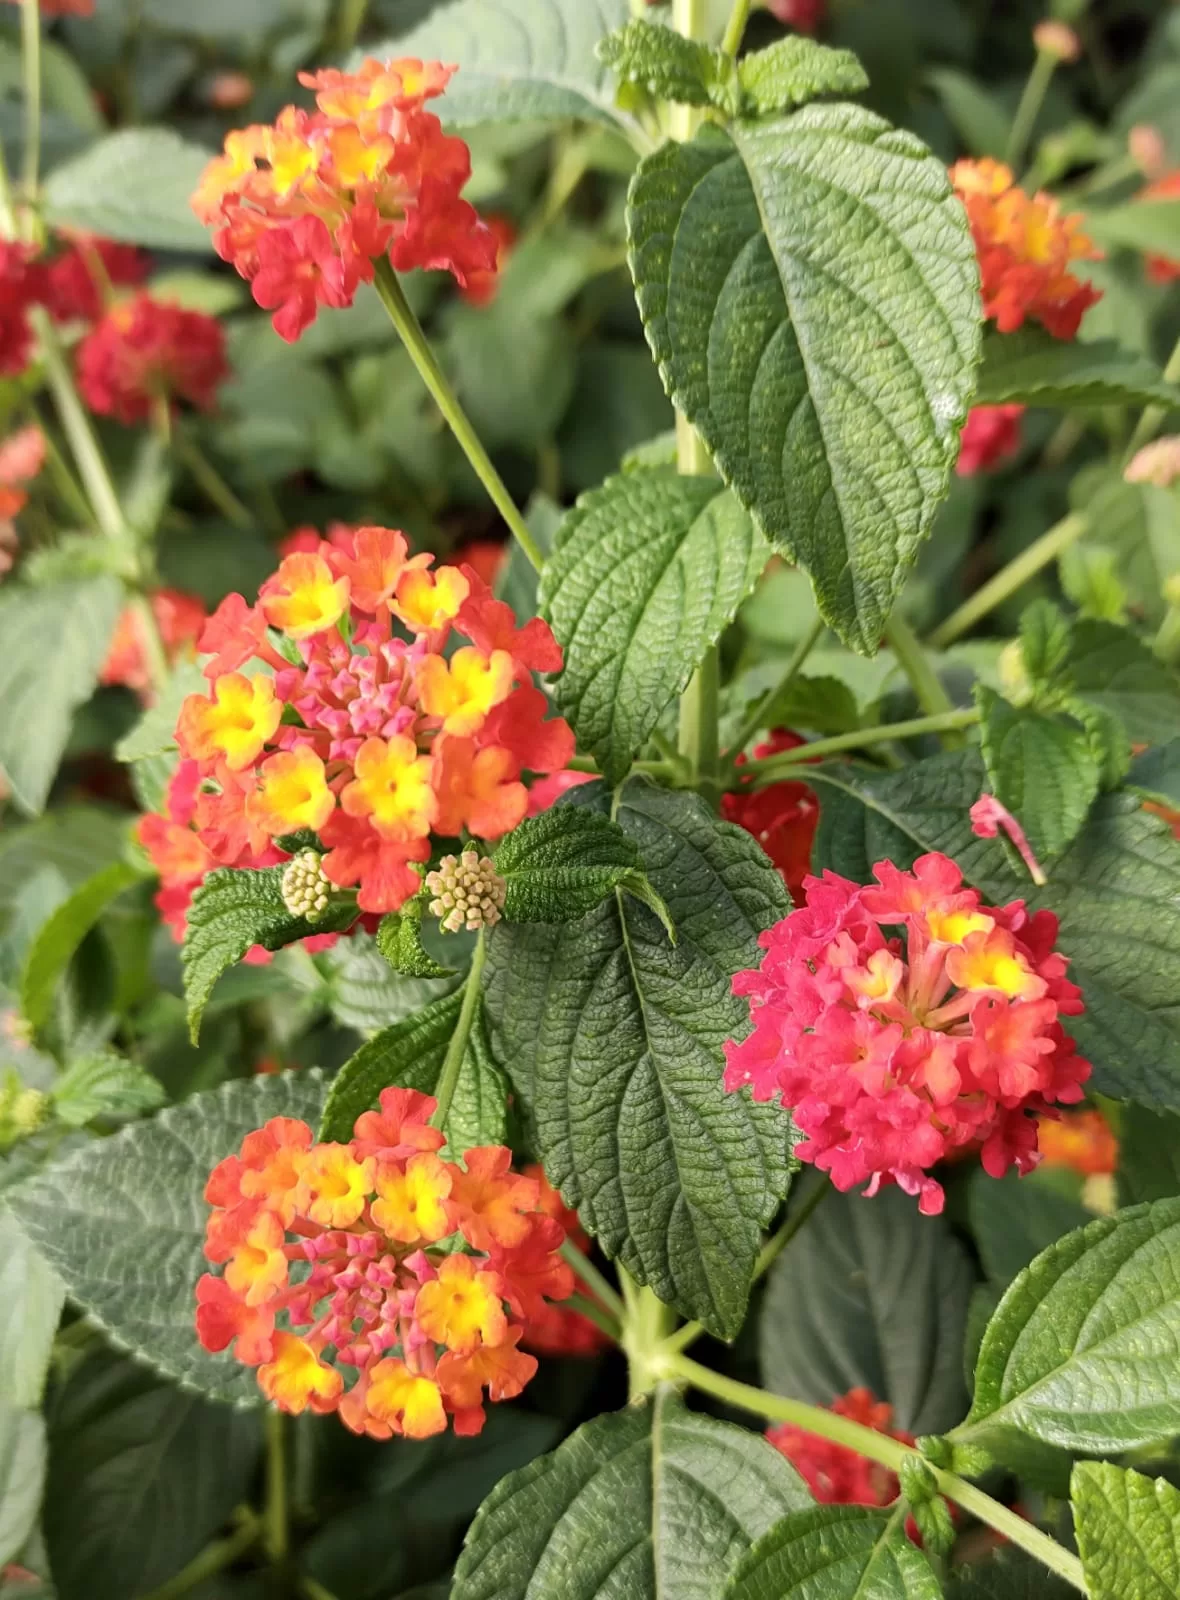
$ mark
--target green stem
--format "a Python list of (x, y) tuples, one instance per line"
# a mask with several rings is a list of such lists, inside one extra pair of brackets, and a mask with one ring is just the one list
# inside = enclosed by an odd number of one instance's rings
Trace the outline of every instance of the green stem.
[(618, 1322), (589, 1297), (575, 1293), (560, 1303), (564, 1308), (577, 1313), (590, 1321), (611, 1340), (617, 1343), (621, 1336), (621, 1330)]
[(221, 476), (196, 443), (184, 433), (177, 432), (174, 439), (174, 450), (177, 457), (188, 470), (194, 481), (211, 504), (231, 523), (244, 531), (254, 531), (258, 525), (257, 519)]
[(720, 793), (719, 722), (719, 686), (720, 670), (718, 649), (715, 645), (707, 650), (679, 703), (679, 751), (689, 765), (694, 784), (714, 810), (718, 808)]
[(620, 1323), (626, 1317), (626, 1309), (622, 1298), (589, 1258), (567, 1239), (559, 1249), (563, 1258), (590, 1291)]
[(366, 16), (369, 0), (340, 0), (333, 32), (333, 47), (337, 53), (348, 54), (355, 46)]
[[(1156, 436), (1170, 408), (1166, 406), (1147, 406), (1141, 415), (1124, 454), (1123, 465), (1127, 465), (1140, 448)], [(1162, 374), (1165, 382), (1174, 383), (1180, 381), (1180, 340), (1177, 340)]]
[(252, 1512), (242, 1515), (241, 1526), (233, 1533), (210, 1544), (172, 1578), (146, 1596), (143, 1600), (177, 1600), (220, 1572), (231, 1566), (253, 1546), (260, 1536), (260, 1522)]
[(1011, 126), (1005, 154), (1005, 162), (1015, 172), (1019, 173), (1031, 134), (1058, 63), (1057, 57), (1051, 53), (1038, 51)]
[(425, 385), (435, 401), (474, 471), (535, 570), (540, 571), (543, 565), (543, 556), (469, 419), (464, 412), (421, 327), (388, 260), (383, 259), (375, 264), (375, 286), (395, 328)]
[(944, 649), (964, 634), (1081, 538), (1090, 526), (1085, 512), (1071, 512), (997, 573), (937, 627), (927, 641), (932, 649)]
[(41, 26), (39, 0), (22, 0), (21, 24), (24, 89), (24, 131), (25, 135), (22, 182), (26, 204), (34, 205), (39, 181), (42, 79), (41, 58)]
[(662, 1362), (664, 1342), (670, 1334), (675, 1315), (674, 1309), (660, 1301), (650, 1287), (638, 1285), (631, 1281), (625, 1269), (620, 1267), (620, 1280), (624, 1286), (627, 1308), (621, 1331), (621, 1344), (628, 1358), (629, 1398), (633, 1400), (650, 1391), (658, 1379), (657, 1363)]
[(736, 58), (743, 40), (751, 8), (751, 0), (735, 0), (721, 44), (722, 50), (731, 57)]
[[(892, 1438), (828, 1410), (776, 1395), (715, 1373), (681, 1354), (664, 1356), (656, 1375), (691, 1385), (725, 1403), (773, 1421), (785, 1422), (853, 1451), (898, 1473), (907, 1457), (920, 1455)], [(927, 1464), (934, 1474), (940, 1492), (1007, 1537), (1085, 1595), (1089, 1593), (1080, 1560), (1041, 1531), (957, 1475)]]
[(150, 680), (157, 691), (163, 688), (170, 676), (170, 669), (162, 636), (148, 597), (142, 594), (136, 594), (129, 600), (129, 605), (136, 619)]
[(932, 666), (925, 651), (910, 627), (900, 616), (895, 614), (886, 625), (885, 637), (907, 678), (924, 713), (929, 716), (939, 715), (954, 709), (953, 703)]
[(95, 523), (94, 512), (85, 494), (73, 474), (53, 435), (45, 425), (35, 403), (30, 402), (29, 415), (39, 429), (45, 442), (46, 459), (50, 475), (62, 500), (84, 526), (93, 527)]
[(924, 717), (821, 739), (769, 757), (748, 761), (741, 771), (758, 787), (791, 775), (794, 767), (817, 758), (886, 742), (968, 728), (980, 721), (980, 712), (975, 708), (965, 708), (934, 716)]
[(108, 469), (96, 436), (79, 397), (57, 332), (43, 308), (35, 307), (29, 310), (29, 318), (38, 339), (47, 379), (58, 415), (100, 530), (106, 537), (126, 551), (129, 543), (129, 531)]
[(266, 1501), (263, 1516), (262, 1537), (268, 1557), (273, 1564), (281, 1565), (289, 1554), (289, 1527), (286, 1470), (286, 1414), (271, 1407), (265, 1414), (266, 1452)]
[(481, 999), (481, 978), (486, 956), (486, 945), (482, 929), (477, 937), (470, 967), (465, 984), (460, 1014), (443, 1062), (435, 1095), (437, 1106), (430, 1120), (432, 1126), (443, 1129), (453, 1100), (472, 1028)]
[(825, 629), (823, 618), (817, 616), (812, 625), (796, 645), (778, 682), (762, 696), (747, 716), (734, 738), (729, 752), (735, 757), (743, 752), (756, 733), (769, 726), (768, 715), (773, 703), (791, 686)]

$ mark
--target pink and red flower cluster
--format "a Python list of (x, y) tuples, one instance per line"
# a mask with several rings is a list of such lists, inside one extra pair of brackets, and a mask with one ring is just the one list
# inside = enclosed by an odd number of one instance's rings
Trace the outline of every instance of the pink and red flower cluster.
[(0, 376), (17, 376), (26, 369), (32, 356), (33, 333), (28, 314), (33, 306), (43, 306), (57, 323), (95, 322), (112, 287), (138, 285), (146, 275), (147, 260), (137, 249), (94, 237), (79, 235), (63, 239), (64, 248), (54, 257), (46, 261), (33, 246), (0, 241)]
[(990, 406), (978, 406), (971, 409), (960, 437), (960, 449), (955, 471), (961, 476), (972, 476), (1004, 463), (1019, 451), (1021, 440), (1021, 422), (1025, 409), (1020, 403)]
[(460, 194), (470, 175), (470, 154), (463, 140), (444, 134), (438, 117), (424, 109), (427, 101), (442, 94), (455, 68), (413, 59), (380, 62), (368, 58), (354, 74), (331, 69), (300, 75), (300, 81), (315, 92), (316, 112), (286, 107), (273, 125), (255, 125), (228, 134), (224, 154), (211, 162), (191, 203), (199, 219), (215, 229), (214, 247), (251, 285), (256, 303), (275, 312), (273, 325), (282, 338), (294, 342), (324, 306), (350, 306), (361, 283), (373, 280), (375, 262), (386, 255), (398, 272), (417, 268), (450, 270), (461, 286), (486, 283), (496, 272), (498, 241)]
[(77, 379), (82, 396), (92, 411), (131, 426), (148, 420), (157, 404), (172, 406), (180, 400), (206, 412), (214, 407), (220, 386), (229, 376), (224, 331), (216, 318), (141, 294), (112, 306), (83, 339), (77, 352)]
[(754, 1030), (744, 1042), (727, 1044), (726, 1089), (751, 1085), (756, 1099), (780, 1098), (805, 1136), (795, 1153), (825, 1171), (844, 1192), (867, 1181), (870, 1196), (884, 1183), (897, 1182), (927, 1215), (941, 1211), (945, 1194), (929, 1170), (949, 1153), (979, 1143), (984, 1169), (997, 1178), (1014, 1165), (1023, 1173), (1038, 1163), (1037, 1115), (1080, 1100), (1091, 1069), (1058, 1019), (1084, 1010), (1079, 989), (1065, 977), (1067, 959), (1054, 950), (1058, 919), (1046, 909), (1030, 915), (1023, 901), (987, 907), (948, 857), (929, 853), (908, 873), (885, 861), (874, 866), (875, 883), (864, 888), (831, 872), (806, 880), (807, 904), (762, 935), (763, 965), (736, 976), (733, 989), (749, 998)]
[[(896, 1500), (900, 1491), (898, 1475), (888, 1468), (820, 1436), (785, 1423), (768, 1429), (766, 1438), (800, 1473), (816, 1501), (822, 1504), (885, 1506)], [(835, 1399), (826, 1410), (911, 1446), (916, 1443), (913, 1434), (891, 1428), (892, 1406), (875, 1400), (870, 1390), (860, 1386)]]
[(205, 1256), (225, 1272), (204, 1275), (196, 1285), (198, 1337), (211, 1352), (233, 1345), (236, 1359), (258, 1369), (259, 1388), (277, 1407), (288, 1412), (336, 1412), (350, 1430), (376, 1438), (425, 1438), (453, 1426), (457, 1435), (479, 1434), (485, 1420), (484, 1402), (516, 1397), (536, 1371), (536, 1359), (517, 1348), (528, 1329), (574, 1289), (571, 1269), (561, 1260), (562, 1226), (540, 1208), (539, 1182), (511, 1172), (511, 1152), (500, 1145), (468, 1149), (461, 1162), (440, 1157), (444, 1134), (429, 1125), (436, 1101), (414, 1091), (391, 1087), (380, 1095), (380, 1109), (359, 1116), (349, 1143), (315, 1143), (305, 1122), (273, 1118), (212, 1171), (205, 1193), (213, 1209), (206, 1231)]
[[(756, 838), (782, 876), (794, 904), (799, 905), (805, 897), (804, 883), (810, 871), (811, 854), (819, 818), (819, 801), (813, 790), (799, 780), (787, 780), (755, 789), (741, 789), (721, 796), (721, 814), (724, 819), (736, 823)], [(806, 741), (793, 731), (780, 729), (772, 732), (769, 740), (756, 746), (753, 755), (759, 759), (802, 746)], [(739, 757), (739, 766), (744, 764), (744, 757)]]

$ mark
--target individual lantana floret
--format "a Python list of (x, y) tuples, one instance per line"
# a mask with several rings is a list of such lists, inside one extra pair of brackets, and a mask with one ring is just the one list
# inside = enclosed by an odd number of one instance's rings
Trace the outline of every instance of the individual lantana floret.
[[(145, 819), (140, 834), (177, 905), (198, 881), (198, 854), (210, 865), (265, 866), (285, 860), (275, 840), (300, 831), (314, 831), (323, 846), (321, 871), (336, 889), (356, 889), (360, 912), (377, 915), (396, 910), (422, 887), (421, 866), (432, 857), (432, 836), (496, 839), (520, 823), (528, 809), (527, 774), (562, 770), (574, 752), (573, 735), (564, 720), (546, 718), (548, 702), (530, 674), (559, 668), (562, 655), (546, 623), (535, 619), (523, 627), (470, 568), (433, 567), (430, 555), (410, 557), (404, 537), (393, 529), (336, 529), (329, 540), (300, 541), (250, 606), (241, 595), (230, 595), (209, 619), (199, 641), (211, 692), (186, 699), (176, 727), (182, 758), (162, 816)], [(471, 640), (447, 658), (443, 653), (452, 632)]]
[(273, 325), (281, 337), (294, 342), (314, 319), (320, 306), (350, 306), (360, 283), (373, 280), (375, 262), (386, 255), (398, 272), (418, 268), (449, 270), (461, 285), (484, 285), (496, 270), (498, 241), (460, 194), (471, 172), (469, 149), (461, 139), (444, 134), (439, 119), (423, 107), (443, 93), (455, 68), (408, 58), (383, 62), (367, 59), (354, 74), (331, 69), (300, 75), (300, 81), (315, 92), (316, 112), (286, 106), (272, 126), (256, 125), (228, 134), (224, 154), (209, 164), (192, 202), (198, 217), (215, 230), (214, 247), (250, 284), (257, 304), (274, 311)]
[(1023, 1173), (1037, 1165), (1037, 1115), (1080, 1100), (1091, 1070), (1058, 1020), (1084, 1010), (1079, 989), (1065, 978), (1067, 959), (1054, 950), (1058, 919), (1046, 909), (1029, 914), (1023, 901), (987, 907), (948, 857), (929, 853), (905, 873), (886, 860), (874, 866), (875, 883), (864, 888), (831, 872), (806, 880), (807, 904), (760, 936), (766, 953), (760, 968), (736, 975), (734, 992), (749, 997), (754, 1030), (744, 1042), (727, 1044), (726, 1088), (735, 1091), (751, 1084), (757, 1100), (781, 1099), (804, 1136), (795, 1154), (829, 1173), (836, 1187), (845, 1191), (867, 1182), (869, 1195), (895, 1181), (930, 1215), (943, 1209), (943, 1188), (929, 1173), (938, 1160), (977, 1143), (986, 1172), (1000, 1178), (1013, 1164)]
[(222, 1351), (233, 1342), (236, 1359), (258, 1369), (258, 1384), (268, 1399), (285, 1412), (336, 1412), (351, 1431), (383, 1440), (397, 1434), (420, 1439), (444, 1431), (450, 1421), (458, 1435), (477, 1434), (485, 1421), (484, 1401), (515, 1398), (536, 1371), (536, 1359), (518, 1349), (525, 1329), (573, 1291), (573, 1275), (559, 1255), (563, 1227), (541, 1208), (539, 1182), (510, 1172), (511, 1153), (499, 1145), (470, 1149), (460, 1162), (440, 1157), (445, 1135), (428, 1124), (437, 1102), (415, 1091), (391, 1087), (380, 1095), (380, 1109), (359, 1116), (350, 1142), (315, 1144), (306, 1123), (275, 1117), (214, 1169), (205, 1192), (212, 1209), (204, 1253), (224, 1274), (203, 1276), (196, 1286), (198, 1335), (206, 1350)]
[(426, 875), (425, 886), (432, 896), (428, 908), (447, 932), (457, 932), (464, 928), (473, 932), (493, 925), (500, 920), (506, 894), (506, 882), (497, 872), (491, 859), (473, 850), (466, 850), (458, 857), (451, 855), (443, 857), (437, 869)]
[(1019, 451), (1021, 439), (1021, 421), (1026, 407), (1018, 403), (992, 406), (978, 406), (971, 409), (961, 435), (956, 471), (959, 476), (972, 476), (1004, 463)]
[[(819, 820), (819, 801), (813, 790), (800, 780), (788, 779), (755, 789), (741, 789), (721, 796), (721, 816), (748, 831), (760, 844), (781, 874), (794, 903), (798, 906), (804, 897), (803, 884), (810, 871), (811, 853)], [(792, 730), (777, 729), (768, 740), (755, 746), (754, 757), (760, 759), (802, 746), (806, 742)], [(738, 757), (738, 771), (745, 763), (744, 757)]]
[(322, 857), (314, 850), (304, 850), (294, 857), (284, 870), (281, 882), (281, 891), (284, 904), (292, 916), (300, 917), (314, 924), (326, 913), (333, 887), (322, 871)]
[(1036, 321), (1061, 340), (1076, 337), (1083, 314), (1101, 298), (1100, 292), (1074, 275), (1070, 268), (1078, 260), (1099, 259), (1101, 254), (1082, 230), (1080, 215), (1063, 213), (1058, 202), (1043, 192), (1031, 197), (1016, 185), (1011, 169), (991, 158), (959, 161), (951, 170), (951, 180), (967, 210), (979, 262), (984, 311), (1002, 333), (1014, 332), (1028, 320)]
[[(885, 1506), (896, 1500), (901, 1489), (895, 1472), (823, 1437), (785, 1423), (768, 1429), (766, 1438), (800, 1473), (816, 1501), (822, 1504)], [(825, 1409), (912, 1447), (915, 1443), (914, 1435), (892, 1428), (892, 1408), (887, 1402), (877, 1401), (868, 1389), (860, 1386), (837, 1398)]]
[(77, 376), (80, 391), (91, 410), (130, 425), (148, 420), (156, 403), (173, 407), (180, 400), (202, 410), (212, 410), (220, 385), (229, 377), (224, 330), (215, 318), (140, 294), (111, 308), (82, 341), (77, 352)]

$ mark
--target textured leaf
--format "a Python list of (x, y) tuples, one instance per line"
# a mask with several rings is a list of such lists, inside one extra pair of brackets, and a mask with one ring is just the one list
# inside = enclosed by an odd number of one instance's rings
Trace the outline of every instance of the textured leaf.
[(422, 979), (441, 979), (452, 975), (452, 970), (441, 966), (424, 948), (421, 941), (421, 916), (407, 912), (389, 914), (381, 920), (377, 934), (378, 949), (394, 971), (402, 975)]
[(1180, 1328), (1180, 1200), (1165, 1200), (1100, 1218), (1050, 1247), (1015, 1279), (990, 1322), (977, 1361), (974, 1405), (962, 1432), (968, 1435), (1011, 1426), (1041, 1441), (1079, 1453), (1130, 1449), (1180, 1431), (1180, 1370), (1174, 1358)]
[(764, 726), (768, 729), (783, 727), (795, 729), (816, 729), (828, 734), (852, 731), (863, 725), (856, 697), (846, 683), (835, 677), (811, 677), (799, 674), (785, 688), (777, 692), (765, 709)]
[(541, 608), (565, 650), (565, 668), (554, 684), (557, 705), (612, 785), (626, 777), (632, 756), (649, 736), (665, 706), (685, 688), (701, 657), (722, 631), (753, 584), (768, 554), (764, 541), (731, 493), (713, 478), (681, 476), (666, 468), (624, 474), (583, 497), (565, 519), (541, 582)]
[(746, 55), (739, 61), (739, 80), (746, 113), (756, 115), (766, 115), (790, 110), (822, 95), (850, 95), (859, 93), (869, 86), (868, 76), (852, 51), (824, 46), (809, 38), (796, 34), (783, 38), (766, 48)]
[(291, 915), (282, 898), (281, 888), (284, 866), (255, 870), (219, 869), (209, 873), (195, 892), (189, 908), (182, 957), (190, 1031), (194, 1044), (198, 1038), (202, 1014), (218, 978), (257, 944), (272, 952), (307, 936), (345, 930), (358, 916), (354, 905), (333, 906), (314, 924)]
[(525, 820), (495, 849), (494, 861), (506, 884), (504, 915), (509, 922), (578, 922), (618, 888), (633, 895), (659, 915), (674, 942), (675, 934), (664, 905), (645, 878), (635, 842), (615, 822), (597, 812), (570, 806), (556, 806)]
[(237, 1503), (247, 1497), (261, 1445), (258, 1418), (184, 1394), (112, 1352), (100, 1349), (88, 1355), (56, 1398), (50, 1421), (49, 1462), (43, 1529), (59, 1600), (121, 1600), (145, 1595), (176, 1574), (220, 1529)]
[(1116, 795), (1099, 798), (1078, 838), (1053, 865), (1049, 886), (1040, 892), (1010, 866), (1001, 843), (974, 837), (967, 813), (985, 786), (982, 764), (974, 752), (935, 757), (897, 773), (879, 774), (852, 765), (808, 767), (806, 780), (820, 795), (821, 811), (814, 863), (866, 882), (873, 863), (887, 858), (905, 867), (928, 850), (946, 852), (993, 904), (1024, 897), (1032, 908), (1047, 907), (1060, 918), (1059, 948), (1071, 958), (1070, 977), (1082, 987), (1086, 1011), (1068, 1019), (1068, 1030), (1094, 1067), (1093, 1087), (1117, 1098), (1133, 1099), (1159, 1109), (1180, 1109), (1180, 1006), (1174, 978), (1180, 962), (1180, 851), (1166, 826), (1143, 811), (1136, 796)]
[(985, 340), (976, 403), (991, 405), (1015, 403), (1061, 409), (1160, 403), (1171, 407), (1180, 402), (1180, 390), (1165, 381), (1155, 364), (1135, 352), (1125, 350), (1112, 340), (1070, 342), (1057, 339), (1039, 329), (1028, 328), (1013, 334), (990, 334)]
[(208, 1354), (198, 1343), (194, 1326), (194, 1284), (206, 1269), (202, 1245), (208, 1208), (202, 1193), (212, 1167), (238, 1147), (245, 1134), (273, 1116), (291, 1116), (317, 1123), (325, 1091), (318, 1071), (233, 1081), (103, 1139), (87, 1143), (6, 1195), (23, 1230), (64, 1282), (69, 1295), (105, 1330), (109, 1338), (183, 1386), (244, 1404), (259, 1401), (254, 1375), (227, 1357)]
[(984, 1267), (992, 1282), (1004, 1287), (1046, 1247), (1090, 1221), (1090, 1213), (1075, 1200), (1042, 1182), (1022, 1179), (1013, 1171), (997, 1182), (980, 1168), (971, 1177), (968, 1193), (969, 1220)]
[(81, 1127), (98, 1118), (125, 1119), (158, 1109), (165, 1099), (164, 1086), (149, 1072), (137, 1063), (113, 1053), (104, 1053), (82, 1058), (72, 1063), (55, 1084), (52, 1093), (54, 1112), (60, 1120), (72, 1126)]
[(447, 992), (450, 986), (449, 980), (428, 980), (407, 978), (394, 972), (376, 947), (375, 938), (359, 929), (326, 953), (321, 960), (328, 973), (325, 998), (334, 1018), (343, 1025), (367, 1035), (410, 1017)]
[(33, 1530), (40, 1504), (45, 1470), (45, 1427), (39, 1412), (16, 1408), (0, 1399), (0, 1566), (5, 1565), (18, 1555)]
[(1124, 1107), (1119, 1126), (1119, 1156), (1117, 1183), (1120, 1202), (1125, 1205), (1180, 1196), (1180, 1118), (1172, 1113), (1157, 1114), (1137, 1104)]
[[(787, 1186), (789, 1121), (781, 1110), (722, 1090), (723, 1042), (748, 1028), (746, 1005), (730, 993), (732, 975), (758, 960), (756, 936), (789, 908), (781, 880), (750, 835), (714, 819), (696, 797), (632, 781), (621, 794), (615, 818), (638, 846), (653, 885), (666, 901), (679, 935), (674, 948), (654, 914), (629, 898), (609, 902), (575, 926), (496, 925), (489, 939), (485, 1001), (494, 1053), (509, 1073), (535, 1129), (538, 1152), (548, 1175), (606, 1251), (665, 1301), (727, 1338), (741, 1325), (761, 1233)], [(604, 807), (602, 785), (576, 789), (568, 803)]]
[(1128, 785), (1144, 792), (1165, 805), (1174, 808), (1180, 807), (1180, 736), (1141, 753), (1133, 762), (1127, 778)]
[(190, 693), (207, 693), (208, 683), (196, 662), (180, 662), (175, 666), (161, 695), (136, 724), (115, 746), (115, 754), (121, 762), (129, 763), (176, 749), (175, 729), (182, 704)]
[(942, 1432), (962, 1419), (967, 1403), (961, 1356), (973, 1273), (966, 1255), (943, 1219), (920, 1217), (913, 1199), (894, 1188), (883, 1191), (870, 1203), (859, 1195), (829, 1194), (769, 1274), (759, 1329), (762, 1380), (774, 1392), (825, 1406), (853, 1387), (864, 1386), (893, 1406), (897, 1425), (917, 1434)]
[(1059, 606), (1048, 600), (1041, 599), (1027, 606), (1021, 615), (1019, 628), (1021, 655), (1025, 671), (1035, 690), (1040, 693), (1061, 690), (1072, 644), (1072, 628), (1069, 620)]
[(210, 233), (191, 211), (190, 198), (213, 153), (164, 128), (136, 128), (109, 134), (73, 160), (57, 167), (46, 181), (44, 195), (45, 218), (56, 226), (76, 227), (122, 241), (159, 249), (191, 252), (212, 250)]
[(599, 41), (629, 18), (628, 0), (456, 0), (438, 9), (408, 34), (366, 51), (379, 57), (414, 56), (457, 64), (460, 68), (439, 108), (449, 127), (467, 127), (487, 122), (581, 119), (611, 121), (617, 118), (611, 77), (594, 52)]
[(752, 1548), (723, 1592), (725, 1600), (867, 1600), (940, 1600), (941, 1590), (924, 1556), (910, 1543), (898, 1518), (892, 1514), (859, 1507), (828, 1505), (790, 1515)]
[(1016, 707), (983, 685), (976, 692), (982, 714), (981, 743), (990, 787), (997, 799), (1021, 821), (1036, 856), (1057, 856), (1077, 836), (1098, 793), (1101, 774), (1085, 729), (1071, 720), (1039, 712), (1029, 707)]
[(452, 1600), (527, 1600), (540, 1595), (586, 1600), (660, 1595), (661, 1600), (718, 1600), (726, 1576), (750, 1545), (782, 1516), (809, 1503), (808, 1493), (793, 1469), (757, 1434), (687, 1410), (672, 1390), (665, 1388), (624, 1412), (600, 1416), (583, 1426), (552, 1453), (504, 1479), (488, 1497), (470, 1529), (456, 1569)]
[[(320, 1138), (344, 1142), (351, 1138), (354, 1124), (363, 1111), (376, 1108), (381, 1090), (394, 1084), (433, 1094), (462, 1004), (462, 990), (429, 1004), (423, 1011), (390, 1027), (366, 1043), (342, 1067), (332, 1083), (324, 1106)], [(476, 1022), (444, 1128), (451, 1146), (460, 1150), (478, 1145), (503, 1142), (507, 1132), (507, 1086), (502, 1073), (488, 1054), (480, 1020)]]
[(1074, 1600), (1076, 1592), (1066, 1581), (1047, 1571), (1042, 1563), (1012, 1546), (983, 1562), (957, 1568), (945, 1590), (946, 1600)]
[(716, 105), (734, 115), (741, 104), (733, 58), (716, 48), (686, 37), (674, 29), (636, 16), (602, 40), (597, 49), (598, 59), (608, 65), (619, 79), (648, 90), (655, 98), (696, 106)]
[(631, 186), (628, 223), (631, 266), (645, 328), (670, 396), (700, 432), (722, 473), (771, 539), (810, 572), (822, 614), (847, 641), (868, 654), (877, 649), (883, 624), (946, 490), (973, 383), (979, 344), (977, 272), (971, 238), (942, 166), (916, 138), (853, 106), (812, 105), (788, 118), (736, 127), (731, 137), (707, 127), (689, 144), (667, 146), (643, 161)]
[(40, 1403), (45, 1378), (64, 1299), (64, 1287), (41, 1255), (36, 1251), (5, 1205), (0, 1204), (0, 1406), (35, 1407)]
[[(34, 590), (9, 585), (0, 600), (0, 762), (18, 806), (29, 814), (42, 812), (69, 735), (73, 713), (93, 692), (123, 601), (122, 585), (110, 576), (100, 576), (53, 584)], [(70, 619), (69, 628), (61, 627), (64, 616)]]
[(1160, 744), (1180, 735), (1180, 676), (1153, 655), (1150, 649), (1128, 629), (1107, 622), (1083, 619), (1074, 624), (1070, 669), (1078, 695), (1120, 718), (1130, 738), (1137, 743)]
[(1163, 1478), (1153, 1480), (1137, 1472), (1102, 1462), (1081, 1462), (1075, 1467), (1070, 1488), (1079, 1549), (1091, 1600), (1173, 1600), (1180, 1591), (1180, 1492)]
[(40, 928), (27, 953), (20, 983), (21, 1008), (25, 1017), (37, 1028), (49, 1019), (56, 990), (78, 948), (111, 903), (142, 877), (132, 866), (119, 862), (104, 867), (64, 901)]

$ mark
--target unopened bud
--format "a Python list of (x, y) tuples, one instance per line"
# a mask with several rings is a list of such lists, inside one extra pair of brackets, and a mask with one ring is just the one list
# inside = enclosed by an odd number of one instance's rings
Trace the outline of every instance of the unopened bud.
[(490, 858), (481, 856), (474, 850), (467, 850), (459, 857), (449, 855), (443, 858), (438, 869), (426, 875), (425, 886), (433, 897), (429, 904), (431, 914), (438, 917), (444, 931), (456, 932), (465, 927), (470, 931), (492, 926), (500, 920), (506, 896), (506, 882), (497, 872)]
[(50, 1100), (48, 1095), (34, 1088), (26, 1088), (17, 1094), (8, 1112), (8, 1119), (12, 1128), (17, 1135), (23, 1137), (30, 1135), (43, 1125), (49, 1116)]
[(306, 850), (293, 857), (284, 870), (281, 881), (281, 891), (283, 902), (291, 915), (315, 924), (322, 918), (328, 907), (332, 886), (322, 870), (322, 857), (315, 850)]
[(1180, 475), (1180, 436), (1166, 436), (1144, 446), (1132, 459), (1124, 471), (1124, 479), (1130, 483), (1148, 483), (1161, 488), (1170, 488)]
[(1165, 168), (1167, 157), (1165, 142), (1159, 131), (1149, 124), (1138, 124), (1132, 127), (1128, 136), (1128, 153), (1146, 177), (1154, 178), (1160, 175)]
[(1162, 588), (1163, 599), (1171, 607), (1180, 608), (1180, 573), (1174, 573), (1165, 579)]
[(1038, 53), (1051, 57), (1059, 62), (1066, 63), (1076, 61), (1081, 53), (1081, 45), (1077, 33), (1066, 23), (1053, 20), (1044, 20), (1036, 25), (1033, 32), (1034, 43)]
[(255, 90), (254, 82), (246, 73), (239, 71), (224, 71), (216, 74), (209, 83), (206, 95), (207, 104), (218, 110), (237, 110), (247, 104), (253, 97)]

